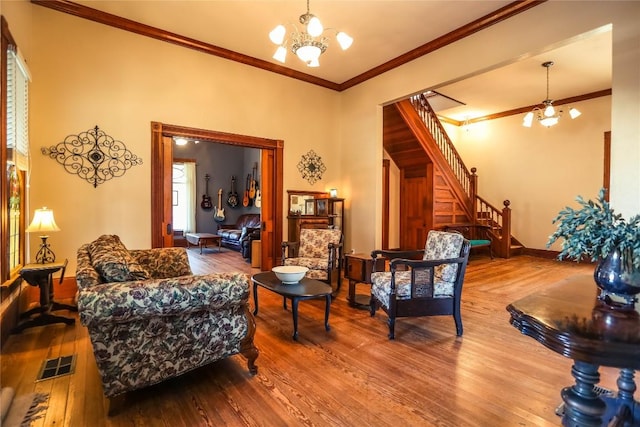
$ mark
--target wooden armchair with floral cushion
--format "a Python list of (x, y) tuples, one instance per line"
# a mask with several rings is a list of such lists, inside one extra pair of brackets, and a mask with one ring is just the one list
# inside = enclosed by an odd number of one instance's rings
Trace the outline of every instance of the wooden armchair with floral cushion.
[(300, 233), (299, 242), (282, 242), (282, 265), (289, 265), (302, 266), (310, 268), (305, 277), (324, 281), (331, 285), (334, 272), (337, 278), (337, 288), (335, 292), (339, 292), (341, 279), (341, 262), (343, 242), (343, 236), (341, 230), (337, 229), (327, 229), (301, 228)]
[(251, 374), (257, 373), (255, 361), (259, 353), (253, 342), (255, 321), (248, 308), (249, 282), (246, 274), (230, 273), (192, 275), (186, 248), (164, 248), (128, 251), (116, 235), (105, 235), (78, 249), (76, 278), (78, 286), (77, 299), (80, 320), (88, 329), (105, 396), (110, 398), (129, 391), (152, 385), (223, 358), (240, 353), (245, 357)]
[[(459, 233), (453, 233), (431, 230), (428, 235), (425, 248), (414, 251), (373, 250), (372, 254), (374, 271), (371, 275), (371, 290), (370, 313), (373, 318), (378, 307), (383, 309), (388, 314), (389, 339), (395, 339), (395, 320), (399, 317), (407, 317), (445, 315), (453, 315), (455, 322), (457, 335), (461, 336), (463, 332), (460, 307), (463, 282), (470, 250), (470, 243)], [(388, 258), (390, 272), (375, 272), (376, 259), (380, 256)], [(416, 259), (421, 255), (423, 259)]]

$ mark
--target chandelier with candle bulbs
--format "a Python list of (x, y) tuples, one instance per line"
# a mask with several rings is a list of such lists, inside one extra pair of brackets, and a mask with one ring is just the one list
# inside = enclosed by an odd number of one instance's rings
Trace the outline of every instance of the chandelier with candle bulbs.
[[(553, 105), (553, 100), (549, 98), (549, 68), (555, 64), (551, 60), (540, 64), (547, 69), (547, 86), (546, 99), (542, 101), (544, 108), (543, 110), (537, 106), (531, 111), (524, 116), (522, 125), (526, 127), (531, 127), (533, 122), (534, 117), (538, 120), (540, 124), (546, 127), (550, 127), (558, 124), (560, 118), (564, 110), (560, 109), (557, 112)], [(573, 119), (581, 115), (581, 112), (570, 106), (569, 111), (570, 117)]]
[[(307, 12), (299, 16), (299, 21), (304, 27), (301, 32), (296, 25), (292, 24), (293, 30), (288, 39), (285, 38), (286, 34), (286, 29), (284, 25), (280, 24), (269, 33), (269, 37), (272, 42), (278, 46), (273, 58), (284, 64), (287, 52), (287, 43), (292, 52), (309, 67), (319, 67), (319, 56), (327, 50), (329, 41), (328, 37), (324, 36), (325, 30), (318, 17), (310, 13), (309, 4), (309, 0), (307, 0)], [(341, 48), (345, 50), (349, 48), (353, 42), (353, 38), (343, 32), (336, 32), (336, 38)]]

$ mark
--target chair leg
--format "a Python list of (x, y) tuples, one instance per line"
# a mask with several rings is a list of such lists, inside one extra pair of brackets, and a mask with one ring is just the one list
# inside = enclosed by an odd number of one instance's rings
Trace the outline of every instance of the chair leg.
[(378, 307), (375, 299), (372, 294), (370, 299), (369, 308), (370, 312), (370, 316), (373, 317)]
[(388, 337), (390, 340), (394, 340), (395, 338), (395, 318), (393, 317), (389, 317), (388, 321), (389, 333)]
[(463, 335), (463, 328), (460, 311), (459, 309), (455, 310), (454, 311), (454, 318), (456, 327), (456, 331), (458, 337)]

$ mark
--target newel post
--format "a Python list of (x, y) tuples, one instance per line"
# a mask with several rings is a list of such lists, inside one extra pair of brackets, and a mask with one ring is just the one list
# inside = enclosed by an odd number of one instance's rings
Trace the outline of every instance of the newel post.
[(470, 180), (469, 196), (471, 201), (472, 223), (475, 224), (477, 221), (478, 212), (477, 203), (477, 187), (478, 177), (476, 173), (477, 169), (476, 167), (472, 167), (470, 170), (471, 173)]
[(511, 234), (511, 209), (509, 208), (510, 204), (510, 200), (503, 201), (504, 207), (502, 211), (502, 231), (501, 250), (505, 257), (506, 258), (510, 258)]

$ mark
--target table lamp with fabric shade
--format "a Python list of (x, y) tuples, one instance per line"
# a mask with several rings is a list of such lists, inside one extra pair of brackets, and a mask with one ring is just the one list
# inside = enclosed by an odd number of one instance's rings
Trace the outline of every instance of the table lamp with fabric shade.
[(55, 255), (51, 249), (47, 241), (48, 235), (45, 234), (49, 232), (60, 231), (60, 229), (55, 222), (53, 211), (46, 207), (40, 209), (36, 209), (33, 220), (29, 226), (25, 231), (28, 232), (35, 232), (46, 233), (40, 235), (42, 242), (39, 250), (36, 255), (36, 263), (50, 263), (55, 261)]

